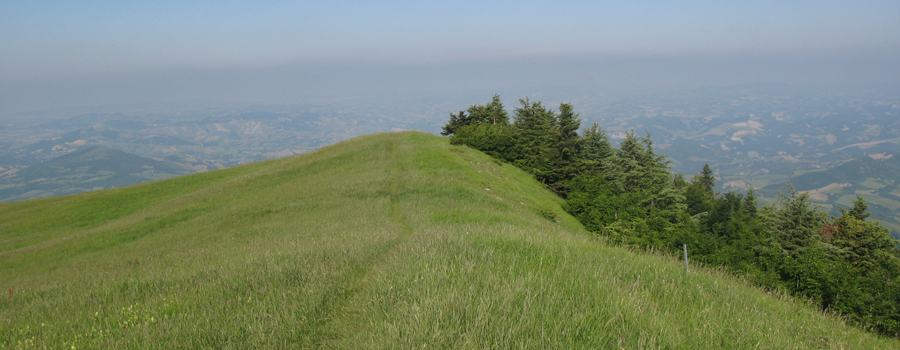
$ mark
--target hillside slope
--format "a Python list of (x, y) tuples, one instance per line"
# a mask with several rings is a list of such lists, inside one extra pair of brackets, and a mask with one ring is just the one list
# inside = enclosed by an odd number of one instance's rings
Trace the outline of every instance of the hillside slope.
[(0, 204), (0, 288), (9, 294), (0, 299), (0, 347), (95, 348), (649, 348), (690, 349), (717, 348), (898, 348), (898, 342), (864, 333), (791, 298), (764, 293), (720, 273), (702, 269), (686, 274), (679, 260), (604, 246), (559, 208), (561, 201), (523, 172), (467, 148), (448, 145), (447, 139), (416, 132), (364, 136), (303, 155), (134, 186), (62, 197)]

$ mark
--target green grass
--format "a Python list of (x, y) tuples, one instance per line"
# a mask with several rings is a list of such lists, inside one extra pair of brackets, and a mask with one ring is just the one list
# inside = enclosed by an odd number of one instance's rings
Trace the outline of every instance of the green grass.
[(0, 205), (0, 347), (9, 348), (547, 348), (785, 349), (803, 348), (899, 348), (897, 340), (880, 338), (849, 326), (800, 300), (759, 290), (718, 270), (699, 268), (686, 275), (678, 259), (608, 246), (593, 237), (560, 208), (561, 200), (521, 171), (470, 149), (447, 144), (447, 139), (416, 132), (371, 135), (336, 144), (308, 154), (119, 189)]

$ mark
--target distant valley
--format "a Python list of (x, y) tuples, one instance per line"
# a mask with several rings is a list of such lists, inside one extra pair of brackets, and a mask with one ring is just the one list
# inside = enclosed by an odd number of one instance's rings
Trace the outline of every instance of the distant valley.
[(674, 94), (649, 96), (595, 104), (585, 100), (582, 115), (585, 123), (596, 122), (603, 126), (613, 140), (620, 139), (626, 131), (649, 132), (658, 151), (669, 155), (674, 171), (685, 174), (688, 178), (708, 163), (716, 173), (718, 190), (722, 192), (734, 190), (744, 192), (752, 187), (759, 191), (761, 204), (774, 203), (778, 192), (790, 180), (798, 191), (809, 191), (814, 201), (834, 214), (839, 213), (839, 206), (848, 207), (857, 194), (864, 195), (876, 219), (880, 219), (897, 234), (900, 230), (900, 190), (895, 180), (900, 178), (900, 98), (897, 88), (878, 92), (838, 93), (804, 91), (776, 86), (756, 85), (720, 89), (698, 90)]
[[(834, 215), (840, 215), (840, 208), (850, 208), (854, 199), (859, 195), (865, 198), (874, 217), (881, 220), (886, 227), (891, 229), (896, 237), (900, 232), (900, 180), (900, 156), (875, 154), (875, 157), (865, 157), (842, 164), (836, 167), (818, 171), (812, 171), (790, 178), (791, 183), (797, 191), (807, 192), (812, 200)], [(774, 199), (779, 191), (784, 191), (783, 186), (778, 184), (773, 184), (763, 188), (760, 192), (764, 198)]]
[(392, 117), (377, 113), (355, 112), (352, 106), (328, 108), (266, 106), (244, 109), (211, 109), (164, 114), (144, 113), (81, 114), (73, 117), (49, 116), (28, 113), (7, 118), (5, 128), (0, 129), (0, 201), (17, 200), (71, 194), (94, 190), (117, 187), (191, 173), (208, 171), (275, 158), (280, 158), (300, 154), (362, 134), (410, 129), (430, 129), (430, 125), (415, 116), (423, 114), (418, 110), (409, 110)]
[(126, 186), (143, 182), (158, 180), (191, 173), (191, 169), (167, 161), (150, 159), (99, 146), (88, 146), (54, 159), (21, 169), (11, 169), (0, 174), (0, 202), (7, 201), (55, 196)]

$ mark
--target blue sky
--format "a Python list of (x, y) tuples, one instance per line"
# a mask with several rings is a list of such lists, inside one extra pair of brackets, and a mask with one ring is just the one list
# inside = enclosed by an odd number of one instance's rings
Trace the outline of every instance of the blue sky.
[[(772, 65), (772, 78), (803, 60), (819, 60), (822, 71), (810, 69), (796, 80), (811, 80), (839, 69), (845, 72), (829, 77), (833, 83), (859, 75), (897, 82), (900, 76), (900, 1), (759, 1), (738, 3), (723, 1), (642, 1), (620, 2), (575, 1), (564, 2), (510, 1), (481, 2), (353, 1), (293, 2), (181, 1), (131, 2), (111, 1), (14, 1), (4, 4), (0, 16), (0, 84), (15, 91), (14, 85), (87, 78), (97, 85), (105, 79), (138, 81), (142, 75), (157, 75), (172, 72), (219, 70), (224, 82), (233, 78), (237, 71), (263, 70), (276, 76), (279, 69), (296, 71), (324, 65), (356, 68), (377, 65), (404, 67), (455, 67), (462, 70), (500, 62), (532, 62), (535, 70), (543, 65), (572, 66), (627, 60), (655, 62), (658, 71), (660, 60), (718, 62), (720, 66), (742, 67), (733, 60), (749, 57), (756, 70)], [(865, 66), (871, 71), (855, 74), (852, 66)], [(767, 75), (762, 71), (747, 76)], [(720, 74), (709, 70), (710, 77)]]

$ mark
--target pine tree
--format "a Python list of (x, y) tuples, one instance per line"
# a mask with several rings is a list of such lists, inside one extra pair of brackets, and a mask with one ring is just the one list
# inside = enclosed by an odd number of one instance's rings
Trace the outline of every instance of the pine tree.
[(553, 171), (551, 189), (564, 197), (568, 191), (570, 186), (570, 181), (576, 177), (584, 168), (583, 162), (580, 158), (581, 152), (581, 140), (577, 132), (582, 122), (574, 112), (571, 104), (561, 103), (559, 109), (559, 113), (556, 118), (556, 145), (555, 158), (550, 160), (553, 166), (552, 171)]
[(612, 167), (610, 162), (616, 151), (609, 141), (607, 136), (602, 128), (599, 124), (595, 123), (591, 127), (584, 130), (581, 139), (582, 148), (580, 158), (584, 161), (587, 172), (597, 173), (602, 172)]
[(704, 213), (708, 213), (712, 210), (716, 194), (714, 190), (715, 184), (715, 177), (709, 165), (705, 164), (702, 169), (701, 173), (693, 176), (688, 187), (685, 190), (684, 194), (686, 198), (685, 202), (688, 208), (688, 211), (692, 216)]
[(742, 210), (747, 216), (751, 217), (755, 217), (757, 213), (758, 209), (758, 203), (756, 197), (755, 190), (751, 187), (746, 195), (742, 204)]
[(697, 179), (698, 183), (706, 193), (715, 198), (715, 189), (714, 191), (715, 183), (715, 177), (708, 163), (703, 166), (701, 173)]
[(798, 194), (792, 184), (788, 183), (786, 187), (790, 194), (778, 193), (778, 203), (767, 211), (767, 224), (771, 231), (773, 242), (783, 250), (788, 252), (809, 246), (818, 241), (825, 219), (825, 214), (815, 208), (806, 193)]
[(520, 99), (521, 106), (514, 110), (514, 126), (517, 131), (517, 140), (518, 158), (516, 162), (517, 166), (532, 174), (540, 181), (545, 184), (555, 182), (553, 167), (550, 160), (557, 157), (558, 150), (553, 143), (557, 138), (557, 132), (556, 117), (553, 111), (543, 107), (540, 102), (531, 102), (528, 98)]
[(578, 118), (579, 114), (574, 113), (572, 104), (562, 103), (559, 108), (559, 113), (557, 118), (558, 140), (561, 149), (566, 150), (566, 154), (565, 159), (574, 159), (580, 151), (580, 141), (577, 132), (582, 122)]
[(898, 240), (890, 236), (890, 232), (878, 222), (864, 221), (869, 215), (867, 205), (862, 197), (858, 196), (851, 211), (842, 210), (842, 216), (833, 218), (828, 226), (833, 229), (831, 244), (836, 247), (842, 264), (850, 267), (842, 269), (836, 276), (837, 284), (834, 288), (834, 298), (823, 306), (830, 307), (867, 327), (871, 327), (882, 334), (895, 335), (900, 331), (900, 305), (900, 289), (894, 285), (900, 281), (900, 258), (898, 258)]
[(685, 181), (683, 174), (679, 173), (676, 173), (673, 178), (672, 183), (673, 188), (674, 188), (680, 191), (683, 191), (688, 185), (687, 181)]
[(879, 222), (868, 222), (864, 220), (871, 214), (867, 210), (867, 204), (862, 196), (857, 196), (852, 209), (848, 212), (842, 208), (842, 217), (832, 218), (832, 226), (836, 228), (833, 234), (832, 244), (844, 249), (848, 260), (855, 266), (865, 265), (867, 269), (875, 265), (878, 259), (893, 255), (896, 248), (897, 240), (890, 236), (890, 231), (882, 226)]
[(452, 113), (450, 113), (450, 118), (448, 122), (442, 129), (441, 135), (445, 136), (449, 136), (455, 134), (458, 129), (462, 127), (470, 124), (470, 119), (465, 111), (459, 111), (459, 113), (455, 115)]
[(671, 175), (668, 161), (665, 155), (654, 153), (651, 137), (636, 137), (633, 131), (629, 131), (621, 142), (613, 158), (613, 170), (607, 173), (608, 181), (619, 188), (622, 193), (637, 193), (646, 211), (682, 209), (684, 196), (672, 186)]
[(644, 155), (644, 149), (639, 140), (634, 134), (633, 130), (627, 132), (624, 139), (619, 142), (619, 148), (615, 150), (615, 156), (613, 160), (615, 171), (608, 174), (610, 182), (619, 187), (621, 192), (636, 192), (642, 190), (645, 186), (645, 176), (648, 170), (645, 168)]
[(870, 214), (867, 210), (868, 206), (863, 196), (857, 194), (857, 196), (853, 203), (853, 206), (850, 211), (844, 214), (853, 217), (860, 221), (864, 221)]
[(471, 106), (465, 111), (461, 111), (455, 115), (451, 113), (449, 122), (442, 128), (441, 135), (448, 136), (455, 134), (460, 128), (470, 125), (488, 124), (499, 125), (506, 125), (510, 122), (508, 115), (499, 96), (495, 94), (487, 105), (476, 104)]
[(492, 101), (486, 105), (484, 109), (486, 117), (484, 121), (490, 120), (490, 123), (495, 125), (499, 124), (501, 125), (505, 125), (509, 124), (509, 117), (499, 96), (495, 94), (492, 97)]

